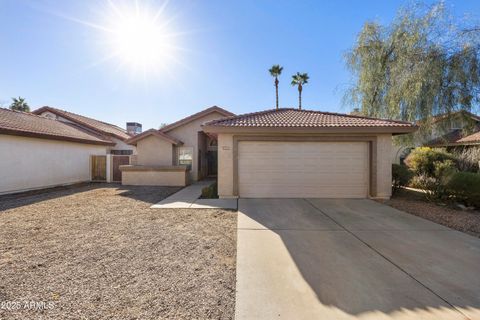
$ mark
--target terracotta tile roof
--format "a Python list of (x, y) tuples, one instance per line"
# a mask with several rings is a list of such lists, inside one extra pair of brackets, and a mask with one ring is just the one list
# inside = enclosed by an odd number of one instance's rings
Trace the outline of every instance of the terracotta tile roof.
[(462, 138), (457, 141), (457, 143), (476, 143), (480, 144), (480, 131), (479, 131), (472, 134)]
[(0, 108), (0, 134), (5, 134), (25, 136), (58, 140), (72, 141), (77, 142), (93, 144), (110, 145), (114, 145), (114, 143), (106, 138), (86, 131), (77, 125), (53, 120), (30, 113), (16, 111)]
[(224, 109), (217, 106), (213, 106), (199, 112), (182, 119), (168, 125), (160, 129), (160, 131), (165, 132), (167, 132), (175, 128), (195, 120), (208, 114), (214, 112), (220, 113), (226, 117), (234, 116), (234, 114)]
[(262, 127), (266, 128), (271, 127), (293, 127), (312, 128), (341, 127), (414, 127), (411, 123), (408, 122), (371, 118), (360, 116), (350, 115), (335, 113), (287, 108), (277, 110), (273, 109), (264, 111), (229, 117), (228, 118), (211, 121), (205, 124), (206, 126), (223, 127)]
[(460, 129), (453, 130), (442, 136), (431, 140), (425, 145), (431, 146), (435, 146), (439, 147), (444, 146), (456, 146), (463, 145), (480, 144), (480, 128), (477, 128), (478, 131), (471, 134), (465, 136), (462, 130)]
[(121, 140), (125, 140), (131, 137), (125, 130), (115, 125), (111, 124), (87, 117), (63, 110), (47, 106), (45, 106), (31, 112), (38, 115), (46, 111), (48, 111), (71, 121), (75, 122), (88, 128), (97, 131), (102, 134), (106, 135), (113, 136)]

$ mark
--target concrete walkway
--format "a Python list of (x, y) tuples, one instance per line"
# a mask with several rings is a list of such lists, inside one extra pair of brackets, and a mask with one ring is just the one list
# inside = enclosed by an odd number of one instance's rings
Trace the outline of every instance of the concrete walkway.
[(159, 209), (166, 208), (181, 208), (204, 209), (228, 209), (237, 210), (237, 199), (199, 199), (202, 193), (202, 189), (214, 183), (216, 181), (208, 180), (203, 180), (194, 183), (182, 189), (176, 193), (163, 200), (156, 204), (151, 206), (151, 208)]
[(450, 229), (369, 200), (305, 199), (239, 199), (237, 255), (237, 274), (236, 319), (432, 319), (480, 319), (480, 239)]

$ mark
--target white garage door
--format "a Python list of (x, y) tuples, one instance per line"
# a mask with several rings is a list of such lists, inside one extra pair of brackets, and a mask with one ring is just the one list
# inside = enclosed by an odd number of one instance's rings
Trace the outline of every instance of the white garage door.
[(368, 163), (368, 144), (364, 142), (282, 142), (260, 141), (240, 141), (238, 148), (238, 180), (239, 196), (252, 198), (271, 197), (287, 197), (351, 198), (366, 198), (368, 191), (368, 178), (369, 174)]

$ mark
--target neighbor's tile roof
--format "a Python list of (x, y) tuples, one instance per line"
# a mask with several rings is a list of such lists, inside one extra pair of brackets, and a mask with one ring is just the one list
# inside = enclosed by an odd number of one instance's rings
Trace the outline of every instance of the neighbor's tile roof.
[(306, 128), (327, 127), (413, 127), (412, 123), (401, 121), (387, 120), (335, 113), (287, 108), (276, 110), (269, 110), (230, 117), (212, 121), (204, 124), (208, 126), (225, 127), (302, 127)]
[(480, 128), (477, 128), (478, 131), (472, 134), (465, 136), (461, 129), (455, 129), (440, 137), (433, 139), (426, 144), (429, 146), (448, 146), (463, 145), (480, 144)]
[(457, 143), (480, 143), (480, 131), (479, 131), (472, 134), (462, 138), (457, 141)]
[(76, 122), (86, 127), (104, 134), (108, 135), (112, 135), (122, 140), (130, 139), (128, 138), (132, 137), (123, 129), (115, 125), (104, 122), (94, 119), (63, 110), (47, 106), (46, 106), (33, 111), (34, 114), (40, 114), (47, 111), (53, 113), (71, 121)]
[(6, 134), (44, 138), (96, 144), (112, 145), (113, 142), (101, 136), (88, 132), (77, 125), (49, 119), (30, 113), (16, 111), (0, 108), (0, 134)]

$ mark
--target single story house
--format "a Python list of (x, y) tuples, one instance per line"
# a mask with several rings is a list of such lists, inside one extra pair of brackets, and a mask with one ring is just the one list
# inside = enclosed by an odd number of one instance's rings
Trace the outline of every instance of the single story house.
[(74, 123), (83, 129), (106, 137), (115, 144), (107, 148), (107, 153), (118, 155), (130, 155), (135, 153), (135, 147), (124, 142), (132, 136), (125, 130), (115, 125), (77, 114), (67, 111), (47, 106), (32, 111), (32, 113), (38, 115), (51, 119), (68, 123)]
[(414, 132), (417, 128), (409, 122), (378, 119), (352, 115), (295, 109), (270, 110), (235, 116), (224, 109), (213, 107), (158, 130), (150, 130), (128, 140), (127, 143), (137, 145), (137, 164), (121, 167), (124, 177), (123, 184), (176, 185), (183, 185), (212, 174), (218, 174), (218, 190), (220, 198), (243, 197), (281, 197), (388, 198), (391, 194), (391, 169), (392, 135)]
[(115, 147), (115, 142), (95, 132), (85, 130), (74, 123), (62, 122), (33, 114), (0, 108), (0, 194), (9, 193), (76, 183), (90, 180), (90, 155), (106, 155), (108, 149)]

